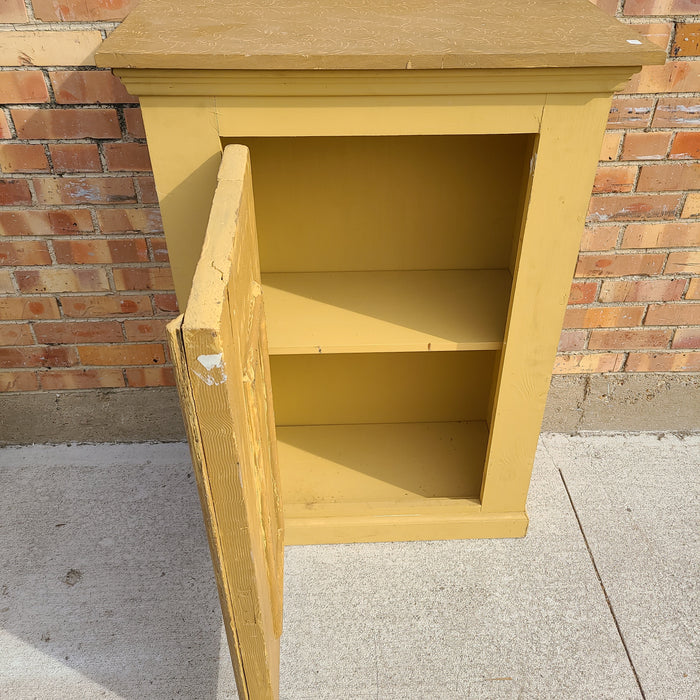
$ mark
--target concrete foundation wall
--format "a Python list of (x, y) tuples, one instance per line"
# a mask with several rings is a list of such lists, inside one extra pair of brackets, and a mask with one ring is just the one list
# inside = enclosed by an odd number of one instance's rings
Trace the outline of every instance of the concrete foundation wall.
[[(136, 391), (124, 390), (13, 394), (0, 395), (0, 444), (91, 442), (178, 441), (186, 438), (175, 388), (161, 387)], [(672, 374), (609, 374), (553, 376), (542, 430), (572, 434), (581, 431), (668, 431), (683, 432), (700, 430), (700, 376)]]

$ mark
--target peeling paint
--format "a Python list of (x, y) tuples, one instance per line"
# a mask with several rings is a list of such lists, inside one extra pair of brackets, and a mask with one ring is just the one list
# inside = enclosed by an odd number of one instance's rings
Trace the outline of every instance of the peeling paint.
[(227, 380), (227, 376), (224, 370), (223, 358), (222, 353), (199, 355), (197, 360), (205, 369), (207, 373), (203, 373), (192, 367), (192, 372), (200, 379), (209, 386), (222, 384)]
[(197, 358), (199, 363), (209, 371), (216, 367), (221, 369), (223, 366), (223, 358), (222, 353), (215, 354), (201, 355)]

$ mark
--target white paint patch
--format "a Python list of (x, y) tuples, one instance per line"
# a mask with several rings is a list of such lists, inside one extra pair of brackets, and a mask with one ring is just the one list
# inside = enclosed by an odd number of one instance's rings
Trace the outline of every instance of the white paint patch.
[(637, 45), (641, 45), (642, 43), (642, 41), (634, 39), (630, 39), (626, 40), (628, 44)]
[(215, 377), (210, 374), (206, 374), (193, 370), (193, 373), (205, 383), (209, 386), (215, 385), (219, 385), (225, 382), (227, 378), (226, 374), (222, 371), (220, 377)]
[(209, 386), (222, 384), (227, 380), (227, 376), (224, 371), (222, 352), (217, 354), (199, 355), (197, 361), (208, 371), (202, 374), (193, 368), (193, 373)]
[(218, 354), (200, 355), (197, 359), (199, 363), (209, 371), (216, 367), (221, 369), (223, 366), (223, 362), (222, 353), (218, 353)]

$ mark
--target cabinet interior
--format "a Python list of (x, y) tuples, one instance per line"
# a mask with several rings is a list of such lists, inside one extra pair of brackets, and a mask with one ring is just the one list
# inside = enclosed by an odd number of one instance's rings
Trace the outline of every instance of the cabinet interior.
[(475, 507), (480, 496), (500, 352), (503, 343), (528, 175), (535, 142), (533, 134), (508, 135), (232, 138), (223, 142), (247, 144), (250, 153), (284, 504), (287, 508), (343, 508), (351, 514), (354, 504), (400, 505), (403, 511), (456, 499)]

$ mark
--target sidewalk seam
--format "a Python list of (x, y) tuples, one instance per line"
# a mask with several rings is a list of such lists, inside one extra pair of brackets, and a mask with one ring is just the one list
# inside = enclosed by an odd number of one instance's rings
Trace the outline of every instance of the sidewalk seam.
[(610, 599), (599, 571), (592, 551), (586, 536), (578, 513), (561, 468), (557, 468), (580, 531), (595, 573), (597, 579), (621, 641), (624, 650), (627, 657), (642, 698), (642, 700), (646, 700), (646, 696), (620, 626)]

